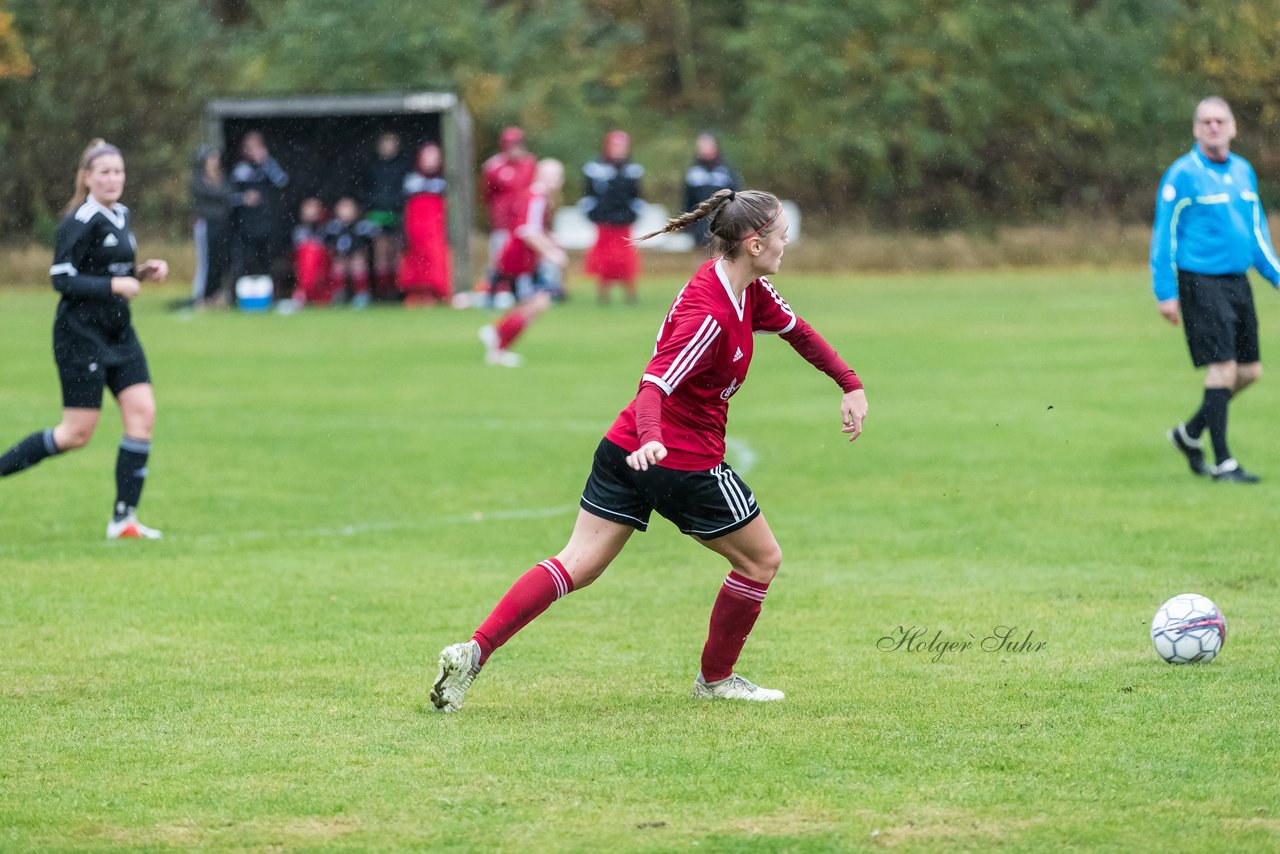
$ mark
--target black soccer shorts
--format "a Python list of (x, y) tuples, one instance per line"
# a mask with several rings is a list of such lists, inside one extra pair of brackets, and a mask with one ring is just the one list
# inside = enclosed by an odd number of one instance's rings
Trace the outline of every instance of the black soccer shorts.
[(1198, 367), (1218, 362), (1252, 363), (1260, 360), (1258, 325), (1251, 286), (1245, 274), (1211, 275), (1179, 271), (1178, 276), (1179, 303), (1182, 315), (1184, 332), (1193, 364)]
[(101, 409), (104, 385), (115, 397), (124, 389), (136, 384), (152, 382), (145, 356), (140, 346), (133, 349), (126, 360), (119, 364), (109, 365), (97, 361), (95, 357), (83, 357), (73, 354), (56, 359), (61, 386), (64, 408)]
[(596, 516), (645, 531), (653, 509), (676, 525), (682, 533), (708, 541), (729, 534), (747, 525), (761, 512), (750, 489), (726, 462), (706, 471), (683, 471), (651, 465), (647, 471), (635, 471), (626, 464), (627, 451), (607, 439), (602, 439), (595, 453), (591, 474), (586, 483), (580, 504), (583, 509)]

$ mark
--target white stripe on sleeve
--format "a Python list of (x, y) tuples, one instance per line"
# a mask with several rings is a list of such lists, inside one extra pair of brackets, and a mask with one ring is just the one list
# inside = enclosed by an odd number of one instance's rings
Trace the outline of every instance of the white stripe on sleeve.
[(666, 385), (673, 389), (689, 374), (709, 347), (720, 334), (721, 328), (712, 315), (707, 315), (699, 329), (678, 355), (663, 375), (662, 379)]

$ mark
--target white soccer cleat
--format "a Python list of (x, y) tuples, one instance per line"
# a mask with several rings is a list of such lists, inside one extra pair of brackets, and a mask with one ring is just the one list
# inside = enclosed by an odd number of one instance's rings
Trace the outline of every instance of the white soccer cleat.
[(474, 639), (463, 643), (452, 644), (441, 651), (439, 662), (439, 672), (431, 688), (430, 697), (431, 702), (436, 709), (443, 712), (453, 712), (459, 710), (464, 696), (481, 669), (479, 662), (481, 652), (478, 644)]
[(487, 325), (478, 330), (478, 336), (485, 347), (485, 360), (488, 364), (514, 368), (520, 366), (523, 360), (520, 355), (499, 347), (499, 334), (493, 325)]
[(785, 695), (782, 691), (760, 687), (735, 673), (724, 679), (709, 683), (705, 682), (700, 673), (696, 678), (691, 697), (697, 699), (728, 699), (764, 702), (783, 700)]
[(485, 347), (487, 355), (498, 351), (499, 336), (495, 327), (491, 325), (485, 325), (478, 330), (478, 336)]
[(161, 531), (147, 527), (138, 522), (135, 515), (131, 514), (123, 519), (109, 522), (107, 527), (106, 536), (108, 540), (127, 539), (140, 539), (155, 540), (162, 539), (163, 535)]
[(523, 362), (523, 357), (516, 353), (506, 350), (497, 350), (486, 354), (486, 360), (489, 364), (512, 368), (520, 367)]

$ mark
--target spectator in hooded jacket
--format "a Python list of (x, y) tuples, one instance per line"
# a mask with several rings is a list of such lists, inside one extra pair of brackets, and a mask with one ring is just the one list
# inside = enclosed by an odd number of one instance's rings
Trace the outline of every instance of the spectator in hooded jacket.
[(632, 226), (637, 219), (642, 205), (639, 182), (644, 173), (643, 166), (630, 161), (630, 139), (626, 131), (614, 130), (606, 134), (601, 157), (584, 165), (585, 195), (580, 204), (585, 207), (588, 217), (597, 227), (597, 240), (585, 259), (585, 270), (598, 278), (598, 296), (601, 304), (608, 304), (610, 286), (616, 284), (623, 288), (628, 302), (636, 302), (635, 281), (639, 271), (639, 254), (630, 241)]
[[(702, 132), (697, 136), (695, 144), (695, 159), (685, 173), (683, 211), (690, 212), (721, 189), (738, 190), (741, 184), (740, 177), (730, 164), (723, 158), (717, 137), (709, 132)], [(704, 247), (709, 244), (709, 222), (704, 218), (694, 223), (692, 230), (697, 246)]]
[(199, 150), (193, 167), (191, 190), (194, 219), (193, 234), (196, 258), (196, 264), (190, 305), (201, 306), (216, 302), (221, 293), (225, 278), (231, 268), (231, 211), (233, 204), (239, 203), (239, 195), (234, 193), (224, 173), (221, 148), (206, 145)]

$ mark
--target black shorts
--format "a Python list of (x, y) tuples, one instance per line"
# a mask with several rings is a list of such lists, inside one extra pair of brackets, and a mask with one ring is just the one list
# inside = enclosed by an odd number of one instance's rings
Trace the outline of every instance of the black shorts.
[(583, 509), (596, 516), (646, 531), (652, 509), (679, 527), (682, 533), (709, 540), (724, 536), (745, 526), (761, 513), (749, 488), (727, 464), (723, 463), (707, 471), (683, 471), (656, 466), (642, 472), (631, 469), (626, 463), (627, 452), (607, 439), (603, 439), (596, 450), (591, 473), (586, 483), (580, 504)]
[(1198, 367), (1218, 362), (1252, 363), (1260, 360), (1258, 326), (1252, 290), (1245, 274), (1211, 275), (1178, 271), (1178, 288), (1184, 331), (1193, 364)]
[(69, 354), (56, 359), (62, 390), (64, 408), (78, 408), (101, 409), (104, 386), (109, 388), (113, 396), (132, 385), (151, 382), (148, 366), (141, 346), (132, 348), (122, 363), (109, 365), (101, 363), (93, 356), (80, 356)]

